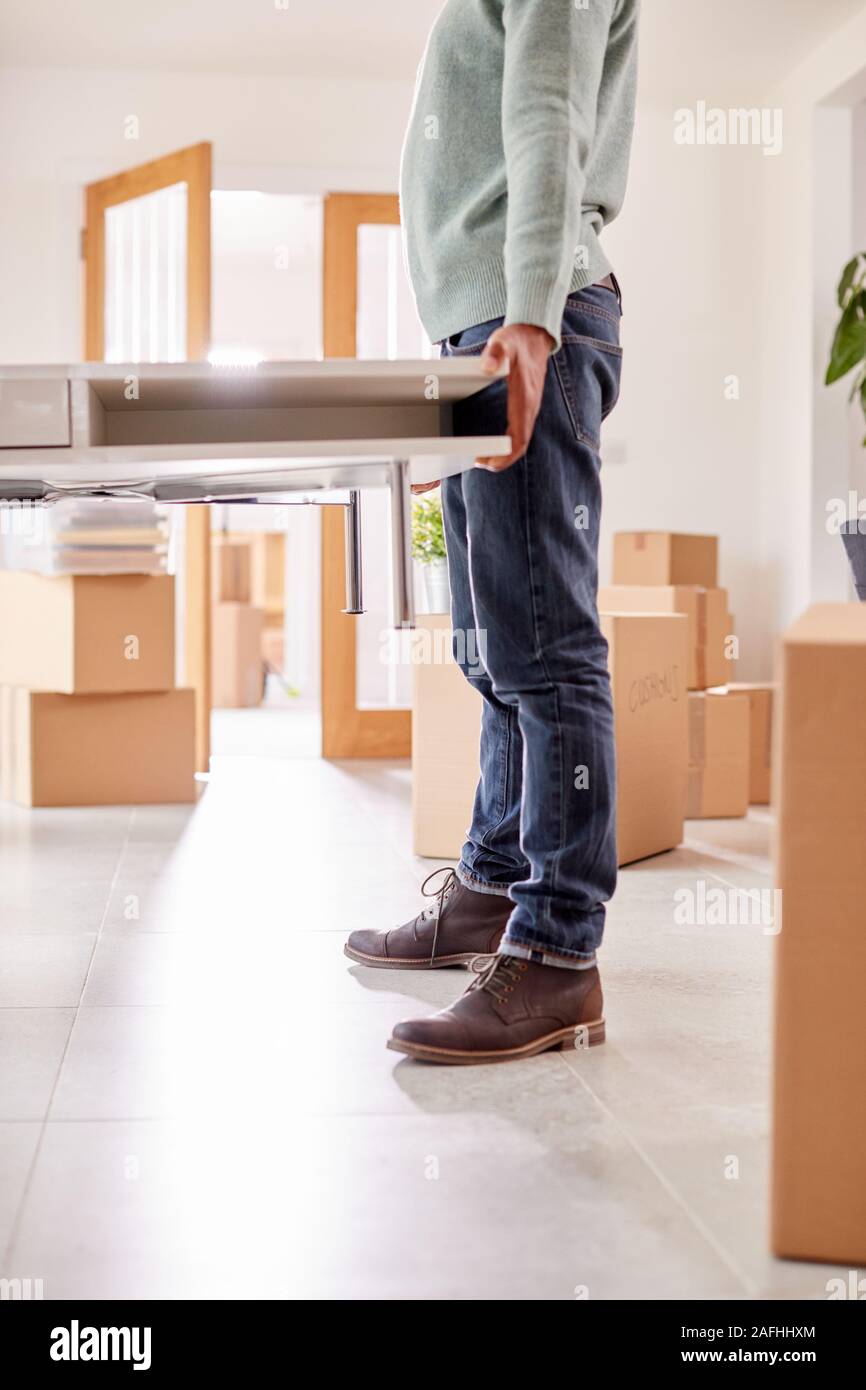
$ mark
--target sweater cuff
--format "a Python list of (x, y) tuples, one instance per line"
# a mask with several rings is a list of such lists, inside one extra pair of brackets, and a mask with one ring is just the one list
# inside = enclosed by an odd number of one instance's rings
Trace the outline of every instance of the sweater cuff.
[(568, 292), (569, 280), (554, 279), (549, 273), (525, 271), (508, 281), (507, 308), (504, 325), (524, 323), (544, 328), (554, 340), (553, 352), (558, 351), (561, 345), (561, 324)]

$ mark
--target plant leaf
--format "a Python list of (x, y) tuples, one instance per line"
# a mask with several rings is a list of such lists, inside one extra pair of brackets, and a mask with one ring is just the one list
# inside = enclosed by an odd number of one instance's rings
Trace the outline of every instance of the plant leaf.
[(866, 357), (866, 321), (862, 316), (863, 304), (866, 294), (861, 290), (847, 305), (837, 326), (831, 350), (830, 359), (825, 378), (825, 384), (830, 385), (844, 376)]
[(845, 298), (853, 283), (855, 275), (857, 271), (861, 253), (857, 253), (846, 265), (843, 270), (838, 286), (837, 293), (837, 301), (840, 308), (845, 308)]
[(441, 498), (421, 498), (413, 500), (412, 517), (412, 555), (422, 563), (446, 558), (446, 553)]

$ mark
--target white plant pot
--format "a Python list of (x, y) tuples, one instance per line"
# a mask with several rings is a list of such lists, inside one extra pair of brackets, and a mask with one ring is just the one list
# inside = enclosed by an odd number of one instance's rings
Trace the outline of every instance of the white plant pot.
[(450, 589), (448, 579), (447, 561), (443, 559), (438, 559), (422, 565), (424, 602), (426, 613), (448, 613), (450, 609)]

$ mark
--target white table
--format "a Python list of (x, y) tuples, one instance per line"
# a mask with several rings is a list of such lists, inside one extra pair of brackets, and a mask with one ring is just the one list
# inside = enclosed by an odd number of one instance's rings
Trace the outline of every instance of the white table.
[(458, 437), (452, 431), (452, 404), (481, 390), (490, 381), (473, 358), (384, 362), (333, 359), (322, 362), (271, 362), (240, 368), (194, 363), (154, 364), (88, 364), (0, 367), (0, 503), (49, 503), (65, 496), (148, 498), (161, 503), (338, 503), (346, 508), (347, 612), (363, 611), (360, 541), (360, 492), (370, 486), (390, 491), (395, 626), (413, 623), (410, 541), (410, 484), (448, 476), (471, 467), (476, 455), (505, 455), (511, 446), (507, 436)]

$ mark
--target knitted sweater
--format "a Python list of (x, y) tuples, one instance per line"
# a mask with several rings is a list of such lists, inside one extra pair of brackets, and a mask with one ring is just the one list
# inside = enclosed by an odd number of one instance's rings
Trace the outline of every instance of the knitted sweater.
[(401, 162), (401, 208), (407, 267), (422, 324), (433, 342), (493, 317), (544, 327), (559, 345), (560, 322), (567, 294), (603, 278), (611, 269), (598, 241), (602, 227), (619, 213), (624, 196), (634, 115), (638, 0), (447, 0), (430, 34), (418, 76)]

